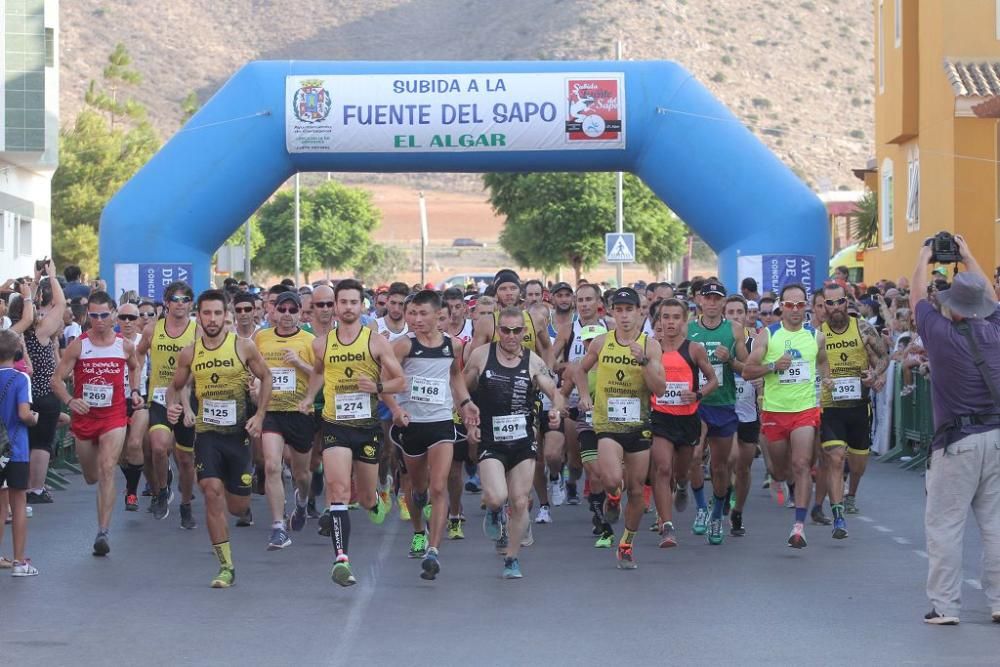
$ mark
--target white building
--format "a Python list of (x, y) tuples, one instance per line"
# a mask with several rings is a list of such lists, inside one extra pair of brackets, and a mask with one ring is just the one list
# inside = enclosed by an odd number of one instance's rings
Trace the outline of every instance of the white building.
[(1, 0), (0, 5), (0, 51), (3, 55), (0, 67), (4, 75), (4, 84), (0, 91), (0, 207), (3, 216), (0, 231), (0, 281), (13, 276), (32, 275), (35, 260), (51, 255), (51, 180), (58, 164), (59, 110), (58, 0)]

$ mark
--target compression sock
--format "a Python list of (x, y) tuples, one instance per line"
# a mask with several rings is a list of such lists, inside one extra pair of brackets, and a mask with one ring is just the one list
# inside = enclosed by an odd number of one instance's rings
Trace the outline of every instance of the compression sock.
[(807, 515), (807, 508), (803, 507), (795, 507), (795, 523), (804, 523)]
[(348, 552), (349, 539), (350, 533), (350, 517), (347, 505), (341, 504), (331, 504), (329, 509), (331, 514), (332, 525), (331, 536), (337, 557), (346, 556)]
[(604, 492), (599, 493), (591, 493), (588, 497), (588, 504), (591, 511), (596, 518), (602, 523), (604, 522), (603, 506), (606, 496)]
[(696, 488), (692, 486), (691, 490), (695, 499), (696, 504), (698, 509), (707, 509), (707, 503), (705, 497), (704, 490), (704, 486)]
[(316, 497), (322, 494), (324, 484), (323, 475), (319, 470), (312, 473), (311, 480), (310, 491), (311, 497)]
[(218, 544), (213, 544), (213, 548), (222, 568), (233, 569), (233, 564), (232, 559), (230, 542), (228, 540)]
[(836, 503), (831, 506), (832, 511), (834, 519), (843, 518), (844, 506), (840, 503)]
[(713, 494), (714, 500), (711, 517), (714, 520), (722, 518), (723, 510), (727, 502), (726, 496), (718, 496)]
[(139, 483), (143, 470), (143, 464), (124, 464), (122, 468), (126, 481), (126, 494), (136, 495), (137, 493)]

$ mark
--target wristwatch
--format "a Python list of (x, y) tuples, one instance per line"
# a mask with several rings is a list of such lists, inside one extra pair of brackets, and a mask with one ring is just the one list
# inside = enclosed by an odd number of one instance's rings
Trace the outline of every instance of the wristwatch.
[(769, 362), (767, 365), (768, 370), (771, 372), (775, 372), (775, 362)]
[(638, 361), (638, 365), (643, 367), (649, 364), (649, 358), (644, 356), (643, 359), (642, 359)]
[(697, 400), (700, 401), (703, 399), (703, 393), (699, 390), (700, 391), (696, 391), (695, 394)]
[(376, 393), (380, 394), (383, 393), (383, 384), (381, 380), (380, 379), (376, 381)]

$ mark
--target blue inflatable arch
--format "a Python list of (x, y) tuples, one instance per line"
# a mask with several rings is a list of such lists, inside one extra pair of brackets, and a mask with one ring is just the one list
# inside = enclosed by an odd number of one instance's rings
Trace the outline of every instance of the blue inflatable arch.
[[(212, 253), (284, 182), (297, 171), (370, 172), (627, 171), (637, 175), (719, 254), (721, 279), (732, 289), (752, 265), (765, 281), (825, 277), (829, 251), (826, 211), (819, 199), (684, 68), (673, 62), (364, 62), (262, 61), (247, 64), (225, 84), (113, 198), (103, 212), (100, 231), (101, 273), (106, 277), (117, 276), (113, 290), (123, 290), (121, 266), (190, 265), (195, 291), (208, 287)], [(431, 101), (425, 119), (419, 110), (373, 111), (389, 127), (357, 126), (371, 110), (345, 101), (393, 102), (376, 84), (383, 81), (404, 99), (419, 97)], [(424, 119), (430, 128), (477, 128), (464, 147), (459, 130), (452, 136), (420, 134)], [(439, 108), (450, 100), (467, 100), (474, 85), (485, 108)], [(606, 103), (601, 122), (584, 117), (594, 100)], [(551, 92), (561, 101), (555, 119), (544, 101)], [(520, 107), (504, 106), (498, 120), (493, 101), (517, 100)], [(540, 92), (546, 81), (558, 80), (562, 90)], [(294, 122), (298, 134), (289, 139), (286, 121)], [(387, 135), (389, 144), (371, 143), (375, 135)], [(575, 121), (595, 121), (597, 127), (571, 126)], [(355, 134), (335, 124), (355, 122)], [(506, 77), (506, 92), (495, 90)], [(535, 124), (523, 120), (532, 112)]]

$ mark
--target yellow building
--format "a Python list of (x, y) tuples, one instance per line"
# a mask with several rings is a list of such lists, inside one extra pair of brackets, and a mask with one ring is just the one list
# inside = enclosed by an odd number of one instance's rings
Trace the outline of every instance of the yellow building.
[(1000, 265), (1000, 48), (1000, 0), (873, 0), (875, 27), (875, 159), (864, 180), (879, 198), (879, 233), (876, 245), (865, 252), (865, 276), (869, 283), (880, 278), (895, 280), (910, 274), (922, 241), (942, 230), (964, 235), (985, 270)]

